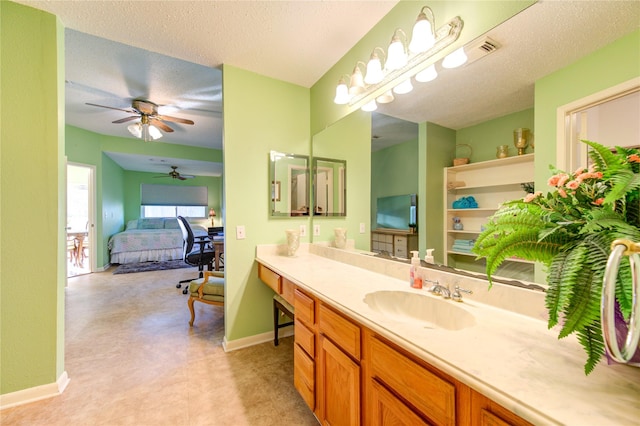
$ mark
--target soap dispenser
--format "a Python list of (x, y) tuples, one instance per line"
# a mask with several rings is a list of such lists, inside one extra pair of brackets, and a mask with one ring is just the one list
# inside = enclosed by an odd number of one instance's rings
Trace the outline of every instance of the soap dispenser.
[(419, 273), (419, 267), (421, 266), (420, 262), (419, 253), (418, 251), (411, 251), (412, 254), (410, 270), (410, 286), (414, 288), (418, 288), (418, 289), (422, 288), (422, 278)]
[(434, 264), (434, 262), (433, 253), (434, 249), (427, 249), (425, 259), (424, 259), (426, 263)]

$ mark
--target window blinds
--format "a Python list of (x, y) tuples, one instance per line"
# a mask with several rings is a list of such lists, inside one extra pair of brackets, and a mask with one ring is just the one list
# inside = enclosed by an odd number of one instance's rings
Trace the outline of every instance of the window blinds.
[(208, 194), (207, 187), (203, 186), (187, 186), (169, 185), (141, 184), (141, 205), (172, 206), (208, 206)]

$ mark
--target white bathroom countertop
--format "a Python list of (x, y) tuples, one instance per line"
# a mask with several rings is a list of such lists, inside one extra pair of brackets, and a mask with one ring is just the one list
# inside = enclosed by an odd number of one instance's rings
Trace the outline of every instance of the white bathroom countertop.
[[(407, 279), (398, 279), (398, 271), (408, 270), (408, 265), (371, 257), (372, 268), (355, 266), (347, 263), (355, 254), (333, 249), (319, 248), (303, 243), (294, 258), (282, 255), (282, 246), (266, 245), (257, 247), (257, 260), (357, 321), (413, 353), (417, 356), (534, 424), (598, 425), (640, 425), (640, 368), (623, 365), (609, 365), (603, 360), (588, 377), (584, 374), (585, 353), (574, 335), (558, 340), (558, 329), (548, 330), (546, 320), (536, 318), (538, 311), (544, 311), (544, 305), (531, 309), (524, 304), (540, 305), (540, 292), (515, 290), (513, 304), (532, 310), (523, 314), (491, 306), (485, 302), (493, 297), (501, 299), (498, 304), (509, 305), (509, 288), (487, 291), (487, 282), (475, 283), (451, 274), (451, 281), (465, 288), (473, 287), (474, 295), (464, 295), (463, 303), (449, 301), (473, 314), (476, 324), (470, 327), (454, 331), (430, 328), (390, 318), (372, 309), (364, 300), (366, 294), (378, 291), (402, 291), (436, 297), (425, 290), (410, 289)], [(434, 272), (432, 279), (447, 280), (446, 274)], [(369, 258), (362, 254), (356, 254), (357, 258)], [(374, 273), (369, 269), (385, 270)]]

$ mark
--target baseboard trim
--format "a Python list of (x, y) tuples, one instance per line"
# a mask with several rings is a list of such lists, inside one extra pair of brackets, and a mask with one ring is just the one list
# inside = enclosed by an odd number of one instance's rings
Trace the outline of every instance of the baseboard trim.
[(64, 371), (60, 376), (55, 383), (46, 384), (6, 394), (0, 395), (0, 410), (1, 410), (41, 400), (61, 395), (69, 384), (70, 380), (66, 371)]
[[(273, 331), (268, 332), (230, 341), (227, 340), (226, 336), (224, 337), (222, 345), (225, 352), (229, 352), (267, 342), (272, 342), (274, 338)], [(292, 324), (279, 330), (279, 338), (288, 337), (294, 335), (294, 328)]]

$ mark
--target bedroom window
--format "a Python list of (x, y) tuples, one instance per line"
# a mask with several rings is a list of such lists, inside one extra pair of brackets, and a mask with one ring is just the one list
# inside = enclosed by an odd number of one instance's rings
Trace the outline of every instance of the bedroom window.
[(141, 217), (146, 218), (156, 218), (177, 217), (178, 215), (191, 218), (206, 218), (206, 207), (202, 206), (155, 206), (147, 205), (142, 207)]
[(164, 185), (146, 184), (141, 184), (141, 215), (143, 218), (174, 217), (181, 216), (195, 218), (203, 218), (207, 217), (208, 202), (208, 190), (206, 186)]

